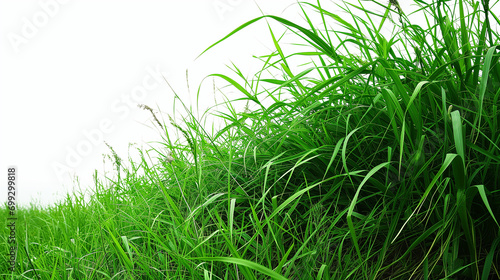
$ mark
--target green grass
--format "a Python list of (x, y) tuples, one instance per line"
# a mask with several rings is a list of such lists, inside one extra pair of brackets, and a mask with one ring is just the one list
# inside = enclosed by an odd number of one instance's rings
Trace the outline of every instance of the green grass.
[[(378, 4), (385, 13), (380, 14), (364, 8), (362, 1), (354, 4), (339, 3), (342, 14), (323, 9), (320, 2), (296, 5), (306, 21), (298, 24), (276, 16), (262, 16), (244, 24), (207, 49), (218, 50), (216, 45), (258, 22), (267, 22), (275, 52), (255, 58), (262, 68), (250, 79), (234, 64), (234, 74), (213, 74), (222, 92), (230, 88), (241, 93), (198, 117), (177, 96), (176, 103), (187, 109), (184, 118), (166, 122), (155, 118), (163, 139), (149, 150), (139, 150), (141, 162), (124, 162), (112, 151), (117, 176), (103, 180), (95, 179), (95, 194), (88, 203), (78, 194), (53, 207), (42, 209), (35, 207), (18, 210), (17, 230), (18, 252), (15, 274), (7, 273), (8, 228), (2, 228), (0, 238), (2, 279), (483, 279), (500, 279), (499, 219), (500, 207), (500, 42), (496, 1), (413, 1), (425, 15), (425, 21), (414, 22), (393, 1)], [(205, 120), (214, 115), (225, 123), (219, 131), (209, 131)], [(287, 27), (286, 34), (275, 34), (275, 24)], [(166, 159), (159, 165), (151, 159), (159, 154)], [(285, 38), (294, 40), (296, 46), (292, 46), (282, 43)], [(2, 220), (6, 220), (7, 210), (1, 210)], [(390, 29), (390, 36), (381, 34)]]

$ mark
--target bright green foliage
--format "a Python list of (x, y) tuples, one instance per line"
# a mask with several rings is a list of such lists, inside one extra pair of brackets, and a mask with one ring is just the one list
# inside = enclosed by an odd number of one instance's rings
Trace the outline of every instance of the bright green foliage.
[[(157, 150), (142, 152), (142, 161), (127, 168), (117, 163), (118, 180), (106, 182), (111, 188), (96, 180), (96, 196), (87, 204), (76, 198), (68, 198), (67, 202), (47, 210), (23, 210), (20, 214), (18, 265), (16, 275), (47, 279), (205, 279), (500, 279), (499, 221), (500, 217), (500, 36), (492, 26), (500, 23), (489, 2), (415, 0), (426, 20), (412, 23), (395, 0), (386, 3), (377, 3), (386, 12), (379, 14), (365, 8), (362, 0), (356, 4), (341, 3), (337, 6), (345, 11), (337, 14), (323, 9), (320, 2), (299, 4), (306, 23), (298, 24), (276, 16), (262, 16), (244, 24), (213, 45), (209, 49), (258, 22), (267, 21), (275, 52), (258, 58), (263, 68), (250, 80), (234, 65), (235, 77), (218, 73), (210, 76), (242, 93), (226, 103), (227, 111), (214, 113), (226, 122), (223, 129), (211, 135), (189, 109), (181, 125), (172, 120), (171, 125), (183, 135), (178, 141), (166, 129), (162, 146), (173, 152), (174, 161), (155, 166), (148, 160)], [(276, 23), (287, 28), (286, 38), (293, 38), (305, 49), (290, 53), (272, 27)], [(234, 105), (243, 102), (249, 106), (244, 112), (238, 112)], [(381, 30), (392, 30), (390, 39)]]

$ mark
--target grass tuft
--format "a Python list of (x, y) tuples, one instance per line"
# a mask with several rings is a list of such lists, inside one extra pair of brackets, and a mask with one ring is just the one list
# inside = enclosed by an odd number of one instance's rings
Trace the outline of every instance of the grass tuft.
[[(395, 0), (384, 3), (373, 1), (383, 12), (365, 6), (365, 1), (336, 3), (335, 12), (323, 3), (297, 3), (305, 22), (297, 23), (274, 15), (265, 15), (248, 21), (208, 48), (203, 53), (263, 19), (268, 22), (273, 52), (255, 58), (263, 66), (251, 79), (233, 64), (234, 74), (212, 74), (222, 93), (229, 88), (240, 94), (224, 101), (225, 110), (207, 110), (200, 118), (176, 96), (186, 110), (182, 119), (170, 119), (174, 133), (157, 119), (152, 109), (143, 104), (138, 106), (151, 112), (164, 140), (147, 150), (137, 150), (142, 161), (125, 164), (111, 148), (118, 178), (95, 179), (95, 192), (89, 202), (75, 194), (56, 206), (42, 209), (35, 206), (18, 211), (17, 229), (18, 251), (14, 273), (7, 273), (8, 229), (1, 229), (2, 275), (12, 279), (387, 279), (500, 279), (499, 229), (500, 197), (500, 112), (500, 35), (492, 26), (500, 21), (493, 11), (496, 3), (461, 1), (413, 1), (423, 18), (417, 22), (411, 21)], [(207, 118), (214, 116), (223, 122), (223, 128), (210, 134), (204, 125)], [(286, 34), (276, 34), (273, 23), (286, 27)], [(284, 38), (296, 40), (294, 45), (283, 43)], [(0, 214), (5, 220), (9, 213), (3, 208)]]

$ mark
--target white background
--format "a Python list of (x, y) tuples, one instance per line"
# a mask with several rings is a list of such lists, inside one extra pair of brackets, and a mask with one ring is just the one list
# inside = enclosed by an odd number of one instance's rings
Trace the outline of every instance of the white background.
[[(216, 72), (236, 76), (226, 67), (232, 60), (249, 78), (261, 64), (251, 56), (269, 54), (273, 48), (267, 25), (264, 20), (247, 28), (195, 60), (202, 51), (243, 23), (258, 16), (263, 13), (277, 15), (302, 24), (300, 10), (293, 0), (229, 0), (141, 1), (137, 0), (105, 1), (64, 0), (16, 1), (1, 0), (0, 5), (0, 158), (0, 183), (6, 186), (7, 166), (14, 165), (18, 167), (18, 203), (22, 205), (36, 204), (48, 205), (78, 187), (74, 180), (78, 176), (81, 189), (91, 188), (94, 170), (98, 170), (101, 175), (112, 168), (103, 164), (103, 154), (111, 154), (104, 141), (111, 145), (125, 162), (129, 156), (129, 143), (137, 143), (136, 147), (148, 148), (148, 142), (159, 140), (159, 132), (154, 127), (150, 113), (139, 108), (135, 104), (145, 104), (153, 108), (168, 123), (168, 114), (173, 115), (173, 93), (160, 76), (165, 77), (186, 103), (194, 102), (198, 87), (205, 76)], [(200, 96), (201, 110), (214, 103), (212, 80), (205, 80)], [(6, 187), (1, 187), (0, 203), (7, 199)], [(186, 84), (186, 70), (189, 70), (189, 95)], [(280, 26), (272, 22), (273, 29)], [(410, 8), (403, 7), (406, 13)]]
[[(233, 61), (249, 76), (251, 72), (252, 55), (270, 53), (266, 46), (272, 46), (265, 22), (258, 23), (195, 60), (202, 51), (241, 24), (261, 14), (257, 3), (264, 13), (284, 16), (290, 18), (297, 15), (297, 7), (287, 14), (286, 8), (295, 1), (288, 0), (272, 1), (199, 0), (181, 1), (111, 1), (53, 0), (25, 1), (0, 1), (0, 26), (2, 35), (0, 42), (0, 179), (6, 186), (7, 167), (14, 164), (18, 169), (18, 204), (27, 206), (31, 202), (45, 206), (64, 196), (66, 192), (78, 188), (74, 181), (77, 175), (81, 189), (92, 187), (92, 177), (96, 168), (101, 175), (104, 171), (103, 154), (111, 154), (104, 141), (111, 145), (122, 159), (127, 161), (130, 143), (137, 143), (136, 147), (148, 148), (148, 143), (159, 139), (159, 132), (153, 125), (151, 114), (135, 106), (146, 103), (168, 121), (167, 113), (172, 115), (174, 95), (161, 76), (165, 77), (185, 102), (193, 102), (199, 85), (205, 76), (212, 73), (233, 74), (225, 65)], [(206, 105), (215, 103), (211, 80), (205, 80), (208, 89), (200, 92), (200, 104)], [(0, 203), (7, 200), (6, 188), (2, 188)], [(188, 68), (191, 97), (187, 92), (186, 72)], [(107, 163), (106, 171), (112, 171)]]

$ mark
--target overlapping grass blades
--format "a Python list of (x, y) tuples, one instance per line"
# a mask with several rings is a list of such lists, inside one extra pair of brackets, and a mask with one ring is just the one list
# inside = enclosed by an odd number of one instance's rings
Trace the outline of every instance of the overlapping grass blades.
[[(226, 103), (227, 111), (215, 113), (225, 121), (225, 128), (211, 134), (185, 105), (186, 115), (182, 121), (170, 119), (171, 128), (161, 124), (164, 141), (158, 144), (171, 151), (173, 158), (154, 165), (149, 158), (165, 152), (156, 147), (149, 151), (140, 151), (142, 162), (117, 165), (119, 179), (109, 181), (112, 192), (96, 179), (96, 194), (89, 204), (73, 199), (49, 211), (27, 210), (19, 222), (29, 225), (18, 233), (27, 254), (19, 254), (18, 272), (27, 277), (58, 277), (80, 279), (124, 278), (139, 279), (364, 279), (499, 279), (500, 145), (498, 101), (500, 97), (500, 38), (494, 24), (500, 23), (489, 2), (414, 1), (424, 18), (413, 23), (395, 0), (385, 3), (374, 1), (382, 12), (363, 6), (365, 2), (339, 3), (334, 12), (319, 2), (297, 4), (306, 21), (298, 24), (277, 16), (263, 16), (247, 22), (207, 49), (217, 49), (217, 45), (256, 23), (266, 21), (275, 52), (256, 58), (263, 66), (253, 79), (245, 79), (242, 71), (234, 65), (235, 75), (215, 74), (210, 76), (242, 93)], [(282, 43), (283, 38), (292, 38), (305, 49), (298, 50)], [(287, 34), (275, 34), (274, 23), (287, 27)], [(246, 102), (247, 106), (241, 113), (235, 104)], [(181, 139), (177, 141), (172, 129), (179, 131)]]
[[(268, 108), (244, 118), (255, 117), (254, 126), (243, 129), (253, 131), (251, 135), (245, 135), (255, 150), (283, 157), (311, 152), (311, 163), (300, 170), (302, 182), (324, 187), (326, 178), (338, 173), (343, 179), (324, 193), (307, 187), (308, 197), (296, 197), (304, 187), (286, 185), (277, 191), (307, 202), (298, 202), (296, 211), (307, 213), (307, 204), (334, 204), (335, 208), (348, 209), (345, 220), (354, 251), (359, 263), (356, 271), (373, 279), (385, 274), (403, 258), (395, 257), (392, 262), (386, 252), (390, 249), (401, 252), (404, 257), (420, 251), (421, 256), (406, 260), (408, 277), (434, 278), (462, 274), (475, 278), (499, 274), (483, 261), (485, 255), (499, 255), (489, 251), (498, 238), (498, 224), (494, 208), (498, 212), (499, 159), (498, 108), (500, 67), (499, 60), (500, 41), (497, 33), (490, 27), (488, 2), (470, 5), (460, 0), (453, 4), (442, 1), (429, 4), (416, 0), (425, 14), (427, 26), (412, 24), (395, 0), (397, 8), (393, 14), (401, 19), (396, 23), (389, 41), (381, 33), (384, 24), (388, 25), (390, 5), (384, 14), (376, 14), (364, 8), (362, 2), (340, 6), (353, 17), (354, 24), (349, 23), (340, 16), (323, 9), (320, 4), (303, 3), (303, 10), (307, 6), (320, 14), (323, 32), (304, 13), (309, 29), (276, 16), (262, 16), (242, 25), (210, 48), (259, 20), (268, 19), (282, 24), (303, 40), (312, 50), (285, 55), (284, 49), (271, 32), (276, 51), (275, 61), (266, 61), (265, 70), (281, 65), (283, 78), (259, 79), (277, 87), (270, 92), (284, 91), (294, 97), (290, 100), (281, 100)], [(375, 231), (366, 230), (367, 217), (377, 208), (382, 209), (378, 222), (388, 225)], [(296, 56), (310, 57), (312, 67), (293, 71), (288, 60)], [(342, 158), (327, 158), (336, 140), (342, 142)], [(331, 33), (325, 18), (331, 18), (345, 28)], [(299, 157), (280, 162), (297, 172), (296, 163)], [(332, 44), (331, 35), (337, 36), (341, 44)], [(358, 46), (359, 53), (351, 53), (349, 46)], [(373, 234), (381, 230), (383, 238), (374, 238)], [(359, 14), (364, 14), (368, 20), (360, 19)], [(431, 252), (441, 252), (439, 256), (432, 256)], [(295, 227), (307, 226), (296, 222)], [(301, 72), (298, 77), (291, 72)], [(388, 172), (379, 171), (384, 166)], [(413, 223), (412, 229), (404, 227)]]

